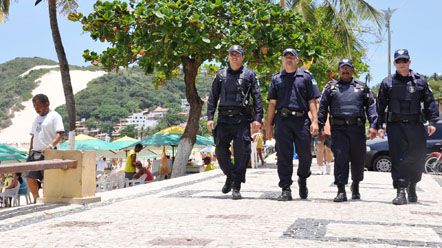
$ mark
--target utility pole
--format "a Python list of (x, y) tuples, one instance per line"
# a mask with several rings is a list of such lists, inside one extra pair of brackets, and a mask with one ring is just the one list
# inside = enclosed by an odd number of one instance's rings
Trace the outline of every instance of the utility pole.
[(388, 70), (388, 75), (391, 75), (391, 37), (390, 20), (392, 16), (392, 14), (398, 9), (392, 9), (388, 8), (387, 10), (383, 10), (386, 21), (386, 26), (388, 34), (388, 62), (387, 66)]

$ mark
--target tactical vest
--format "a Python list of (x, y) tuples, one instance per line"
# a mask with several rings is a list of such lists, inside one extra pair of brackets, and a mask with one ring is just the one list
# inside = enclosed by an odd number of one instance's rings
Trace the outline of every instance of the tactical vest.
[(368, 92), (368, 88), (358, 83), (353, 81), (345, 85), (340, 83), (336, 82), (331, 83), (331, 97), (330, 112), (331, 116), (336, 117), (364, 117), (364, 107), (367, 97)]
[(387, 86), (389, 89), (389, 98), (388, 111), (396, 114), (411, 115), (416, 115), (420, 114), (421, 110), (421, 94), (423, 94), (423, 87), (417, 84), (416, 76), (412, 73), (412, 80), (404, 83), (398, 80), (393, 77), (389, 80), (387, 80)]
[(227, 73), (227, 69), (223, 69), (220, 73), (221, 86), (220, 93), (220, 101), (219, 106), (228, 106), (243, 107), (248, 106), (248, 102), (249, 96), (251, 89), (251, 84), (250, 80), (246, 76), (246, 68), (243, 68), (243, 70), (239, 76), (232, 74)]

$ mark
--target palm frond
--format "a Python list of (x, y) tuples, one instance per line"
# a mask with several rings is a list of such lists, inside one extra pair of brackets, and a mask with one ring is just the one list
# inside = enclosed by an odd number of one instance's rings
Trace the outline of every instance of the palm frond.
[(58, 9), (60, 14), (64, 15), (68, 15), (69, 13), (76, 12), (77, 8), (78, 10), (79, 5), (77, 0), (59, 0), (57, 3), (57, 9)]
[(381, 32), (385, 23), (385, 21), (384, 14), (376, 9), (364, 0), (340, 0), (340, 6), (343, 7), (344, 5), (347, 10), (347, 11), (351, 11), (361, 20), (368, 21), (376, 25), (376, 27), (379, 33)]
[(0, 23), (2, 23), (6, 20), (9, 13), (10, 0), (0, 0)]

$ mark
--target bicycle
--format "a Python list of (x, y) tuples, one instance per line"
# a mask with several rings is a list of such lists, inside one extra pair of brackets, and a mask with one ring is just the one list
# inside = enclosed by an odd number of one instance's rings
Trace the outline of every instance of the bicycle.
[(442, 174), (442, 152), (433, 152), (426, 158), (425, 163), (425, 172), (429, 174)]

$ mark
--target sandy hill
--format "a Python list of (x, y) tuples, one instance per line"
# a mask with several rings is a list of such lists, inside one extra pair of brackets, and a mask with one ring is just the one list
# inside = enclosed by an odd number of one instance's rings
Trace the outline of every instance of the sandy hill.
[[(0, 143), (4, 143), (26, 148), (28, 146), (30, 139), (30, 130), (32, 123), (36, 116), (31, 100), (22, 103), (25, 107), (22, 111), (16, 112), (14, 117), (12, 120), (12, 125), (0, 131)], [(60, 72), (55, 70), (51, 70), (35, 81), (39, 82), (37, 87), (32, 91), (32, 95), (42, 93), (48, 95), (50, 102), (51, 109), (54, 109), (59, 106), (65, 104), (65, 99), (62, 85)], [(102, 76), (106, 73), (102, 71), (93, 71), (71, 70), (70, 73), (74, 94), (86, 88), (88, 83), (92, 80)], [(33, 70), (41, 69), (42, 66), (37, 66)], [(51, 68), (54, 66), (44, 66), (42, 68)], [(30, 72), (28, 71), (22, 74), (23, 75)]]

